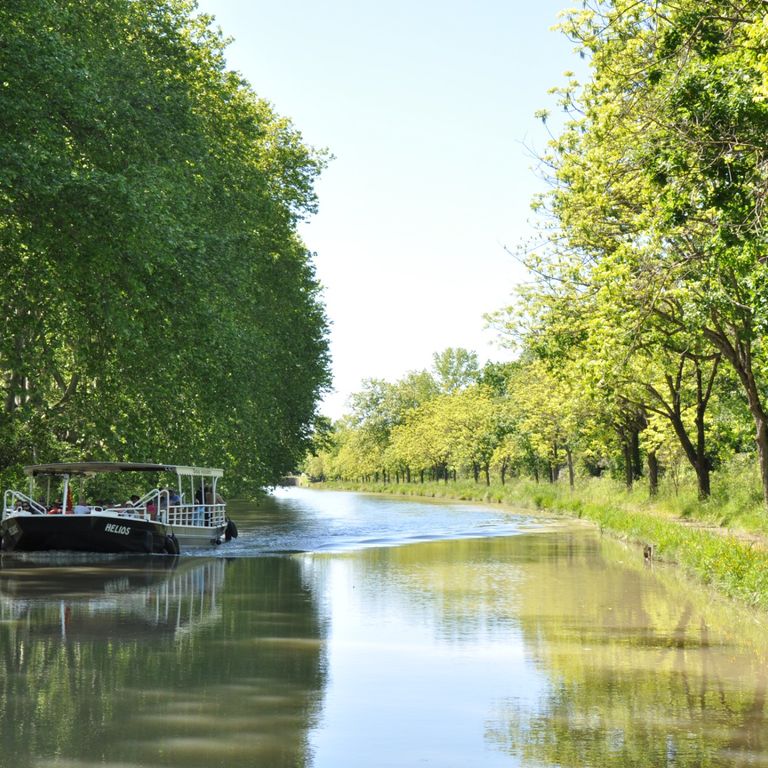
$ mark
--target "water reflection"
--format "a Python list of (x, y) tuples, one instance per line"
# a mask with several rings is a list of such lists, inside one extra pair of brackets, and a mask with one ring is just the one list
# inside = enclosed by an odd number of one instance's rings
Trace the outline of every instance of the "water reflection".
[[(713, 597), (671, 569), (645, 567), (641, 553), (587, 531), (553, 532), (483, 540), (445, 541), (343, 555), (311, 557), (311, 569), (320, 594), (330, 594), (329, 684), (326, 690), (323, 722), (312, 734), (316, 768), (354, 765), (348, 754), (365, 754), (368, 766), (437, 764), (443, 766), (742, 766), (768, 763), (768, 728), (765, 618)], [(377, 692), (374, 699), (365, 699), (365, 690)]]
[(332, 596), (325, 604), (332, 630), (328, 644), (329, 681), (325, 693), (322, 719), (312, 733), (313, 768), (334, 768), (364, 764), (368, 767), (437, 765), (445, 768), (471, 766), (498, 767), (518, 764), (485, 739), (485, 724), (491, 703), (517, 689), (531, 696), (542, 686), (537, 673), (529, 665), (516, 616), (519, 586), (524, 573), (507, 557), (512, 548), (524, 546), (527, 535), (513, 538), (449, 540), (341, 554), (306, 557), (306, 566), (319, 594)]
[(139, 562), (122, 561), (39, 565), (3, 558), (0, 575), (0, 647), (5, 673), (0, 680), (0, 716), (3, 744), (0, 765), (14, 767), (115, 765), (126, 766), (298, 766), (306, 764), (306, 733), (315, 714), (323, 685), (323, 628), (297, 562), (285, 557), (250, 560), (145, 558)]
[(343, 768), (435, 765), (441, 768), (532, 766), (744, 766), (768, 763), (765, 618), (715, 599), (668, 569), (645, 567), (641, 552), (604, 539), (587, 526), (504, 518), (507, 513), (462, 505), (368, 504), (368, 497), (328, 495), (293, 495), (283, 517), (280, 499), (244, 517), (235, 557), (203, 557), (35, 561), (10, 555), (0, 556), (0, 652), (5, 666), (0, 682), (0, 766), (10, 768), (182, 768)]
[(62, 640), (110, 639), (124, 643), (132, 638), (157, 640), (166, 636), (173, 638), (219, 619), (221, 614), (218, 594), (224, 582), (225, 560), (182, 561), (177, 557), (103, 559), (88, 563), (77, 561), (68, 566), (54, 566), (14, 559), (10, 554), (4, 557), (0, 574), (0, 622), (15, 621), (18, 626), (33, 627), (38, 637), (46, 631)]
[(536, 543), (540, 554), (528, 565), (526, 577), (519, 590), (519, 620), (528, 653), (549, 681), (545, 692), (532, 707), (510, 696), (499, 704), (488, 725), (488, 738), (527, 764), (567, 766), (732, 766), (764, 764), (768, 761), (768, 733), (765, 616), (753, 615), (684, 582), (676, 572), (644, 568), (634, 550), (594, 537), (577, 537), (566, 542), (542, 538)]

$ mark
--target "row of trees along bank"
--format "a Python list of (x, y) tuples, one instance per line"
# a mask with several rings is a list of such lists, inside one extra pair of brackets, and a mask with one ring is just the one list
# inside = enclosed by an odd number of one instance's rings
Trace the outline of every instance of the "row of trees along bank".
[(236, 74), (226, 70), (222, 37), (188, 0), (30, 0), (0, 4), (0, 283), (0, 381), (2, 388), (0, 463), (6, 470), (27, 462), (92, 458), (225, 465), (231, 493), (276, 482), (305, 452), (318, 397), (328, 383), (327, 325), (310, 256), (296, 233), (297, 223), (315, 210), (314, 182), (325, 157), (302, 143), (301, 136)]
[(763, 502), (768, 503), (768, 230), (764, 225), (768, 185), (768, 28), (763, 2), (597, 0), (567, 15), (560, 26), (589, 61), (591, 74), (583, 85), (572, 78), (557, 93), (567, 121), (541, 161), (550, 189), (535, 200), (540, 238), (520, 251), (532, 275), (512, 306), (491, 316), (503, 339), (520, 347), (519, 361), (506, 366), (488, 365), (465, 386), (453, 389), (421, 372), (394, 384), (370, 381), (352, 403), (352, 415), (337, 425), (323, 471), (339, 477), (447, 475), (469, 469), (476, 474), (527, 472), (554, 478), (566, 466), (572, 483), (578, 473), (622, 472), (628, 485), (645, 473), (654, 493), (660, 473), (672, 476), (681, 456), (694, 473), (700, 498), (711, 495), (711, 472), (732, 454), (750, 454), (760, 472)]
[[(555, 368), (528, 350), (515, 362), (478, 364), (475, 353), (451, 348), (434, 355), (432, 369), (409, 373), (399, 381), (367, 380), (362, 390), (351, 397), (349, 414), (315, 434), (315, 450), (306, 458), (303, 470), (312, 481), (336, 480), (356, 482), (419, 483), (467, 478), (490, 486), (492, 478), (504, 484), (510, 477), (528, 477), (538, 482), (567, 481), (573, 487), (579, 479), (607, 475), (623, 478), (628, 488), (644, 477), (653, 496), (662, 478), (675, 491), (688, 475), (698, 478), (694, 464), (695, 456), (686, 452), (684, 444), (697, 419), (695, 408), (682, 405), (679, 419), (683, 430), (676, 429), (677, 415), (643, 409), (602, 386), (592, 386), (570, 366)], [(706, 455), (710, 468), (743, 466), (754, 454), (748, 410), (724, 375), (716, 379), (709, 394), (711, 423), (706, 421)]]

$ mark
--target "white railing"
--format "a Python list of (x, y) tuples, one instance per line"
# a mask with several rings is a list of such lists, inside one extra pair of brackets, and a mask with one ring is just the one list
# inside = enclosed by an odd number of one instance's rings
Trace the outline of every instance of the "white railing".
[(129, 506), (110, 506), (106, 507), (96, 506), (89, 507), (91, 512), (113, 515), (119, 517), (123, 517), (143, 519), (150, 519), (150, 516), (145, 507)]
[(113, 508), (107, 511), (112, 512), (117, 512), (119, 516), (127, 516), (158, 520), (170, 526), (196, 526), (210, 528), (214, 528), (227, 524), (225, 503), (183, 503), (171, 504), (170, 493), (165, 489), (153, 489), (148, 492), (131, 507)]
[[(188, 503), (170, 504), (170, 493), (164, 489), (152, 489), (135, 503), (117, 506), (77, 505), (75, 510), (68, 510), (67, 514), (88, 514), (92, 512), (124, 518), (130, 518), (148, 520), (157, 520), (172, 526), (195, 526), (214, 528), (225, 525), (227, 521), (225, 503)], [(16, 513), (47, 514), (46, 507), (20, 491), (7, 490), (4, 497), (3, 517)]]
[(168, 508), (167, 523), (172, 526), (192, 526), (217, 527), (226, 523), (226, 513), (224, 504), (207, 504), (201, 503), (183, 504), (173, 505)]
[(6, 490), (4, 495), (3, 514), (3, 518), (11, 514), (22, 512), (28, 512), (32, 514), (46, 514), (47, 511), (45, 507), (27, 495), (21, 492), (13, 490)]

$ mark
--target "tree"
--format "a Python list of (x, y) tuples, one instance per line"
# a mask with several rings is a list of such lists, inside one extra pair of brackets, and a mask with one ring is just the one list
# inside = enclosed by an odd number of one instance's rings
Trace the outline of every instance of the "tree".
[(451, 446), (454, 460), (457, 464), (471, 467), (475, 481), (478, 481), (480, 470), (484, 475), (486, 485), (490, 485), (490, 464), (501, 437), (500, 430), (499, 410), (489, 389), (478, 385), (474, 385), (448, 395), (442, 400), (445, 410), (445, 421), (446, 441)]
[(433, 354), (433, 370), (441, 392), (448, 393), (454, 392), (467, 386), (476, 381), (480, 373), (476, 353), (462, 348), (456, 348), (448, 347), (443, 352)]
[(34, 0), (0, 7), (2, 87), (0, 117), (0, 259), (2, 266), (0, 362), (6, 435), (18, 440), (11, 462), (53, 458), (150, 458), (161, 452), (169, 462), (226, 464), (232, 486), (255, 488), (290, 470), (306, 446), (318, 396), (328, 384), (327, 326), (309, 253), (296, 235), (296, 224), (316, 208), (313, 183), (324, 164), (323, 156), (304, 146), (296, 130), (255, 95), (244, 80), (224, 69), (224, 42), (186, 0), (151, 0), (81, 3), (70, 0)]
[[(768, 42), (761, 2), (722, 3), (687, 0), (681, 3), (626, 3), (618, 1), (590, 4), (584, 11), (571, 14), (564, 27), (592, 57), (593, 79), (579, 92), (571, 90), (565, 100), (581, 112), (555, 146), (553, 161), (558, 187), (552, 207), (571, 244), (586, 253), (620, 254), (628, 248), (643, 257), (636, 261), (638, 275), (644, 274), (650, 311), (683, 333), (698, 332), (736, 372), (753, 420), (765, 500), (768, 504), (768, 411), (763, 394), (765, 354), (761, 341), (766, 325), (766, 234), (762, 223), (765, 183), (766, 131), (767, 125), (765, 52)], [(681, 312), (669, 313), (663, 302), (655, 302), (659, 287), (675, 287)]]

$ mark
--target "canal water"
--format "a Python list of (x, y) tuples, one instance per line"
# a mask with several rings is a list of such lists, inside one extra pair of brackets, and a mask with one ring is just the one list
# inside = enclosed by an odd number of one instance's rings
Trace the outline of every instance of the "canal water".
[(368, 768), (541, 766), (768, 766), (768, 638), (766, 616), (741, 609), (686, 581), (675, 569), (645, 564), (639, 550), (604, 538), (589, 525), (478, 505), (416, 501), (290, 488), (254, 508), (233, 508), (241, 537), (213, 551), (138, 558), (3, 554), (0, 566), (0, 719), (2, 768), (231, 768)]

